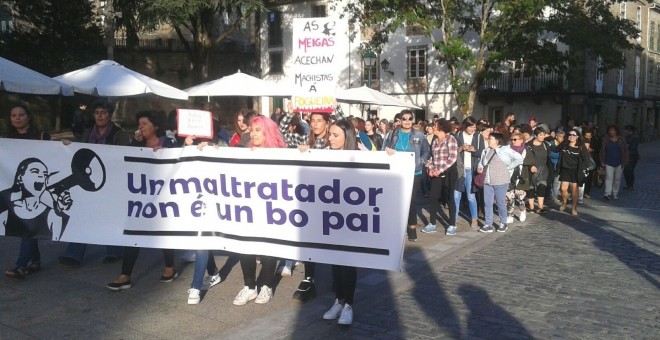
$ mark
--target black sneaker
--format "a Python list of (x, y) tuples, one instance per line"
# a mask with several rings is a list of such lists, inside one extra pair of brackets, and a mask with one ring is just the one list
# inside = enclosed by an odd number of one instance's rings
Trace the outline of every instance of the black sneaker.
[(310, 300), (316, 297), (316, 289), (312, 279), (311, 278), (307, 278), (300, 282), (296, 292), (294, 292), (293, 296), (293, 300), (301, 302), (305, 302)]
[(416, 229), (417, 228), (413, 229), (409, 227), (408, 228), (407, 230), (408, 240), (413, 242), (417, 242), (417, 236)]
[(493, 231), (493, 227), (489, 225), (485, 225), (478, 229), (479, 232), (486, 233), (492, 233)]
[(499, 228), (497, 228), (496, 232), (506, 232), (508, 230), (508, 226), (505, 224), (501, 224)]

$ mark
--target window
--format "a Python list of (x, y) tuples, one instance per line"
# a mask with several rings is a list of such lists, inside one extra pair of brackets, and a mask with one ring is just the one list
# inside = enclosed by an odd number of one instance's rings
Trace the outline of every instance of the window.
[(282, 27), (281, 23), (282, 19), (281, 16), (282, 16), (281, 12), (277, 11), (273, 11), (268, 13), (268, 43), (269, 47), (279, 47), (283, 46), (283, 42)]
[(283, 73), (283, 59), (282, 52), (270, 52), (269, 55), (269, 74), (279, 74)]
[[(369, 87), (374, 88), (375, 86), (374, 85), (378, 82), (380, 78), (379, 73), (379, 66), (380, 66), (378, 62), (376, 62), (374, 66), (370, 67), (364, 64), (367, 64), (363, 62), (363, 68), (362, 72), (363, 76), (363, 84), (367, 85)], [(378, 61), (379, 57), (378, 59), (375, 61)]]
[(426, 78), (426, 47), (414, 47), (408, 49), (409, 78), (413, 79), (416, 78)]
[(655, 51), (655, 22), (653, 21), (651, 21), (649, 27), (649, 43), (648, 50), (651, 51)]
[(596, 93), (602, 93), (603, 84), (603, 80), (604, 76), (602, 70), (603, 64), (602, 59), (599, 55), (596, 60), (595, 67), (596, 65)]
[(654, 60), (650, 59), (648, 62), (648, 67), (647, 71), (648, 83), (653, 85), (654, 81), (655, 68), (655, 64)]
[(626, 2), (621, 2), (620, 5), (620, 16), (622, 19), (626, 19), (627, 18), (626, 11)]
[(660, 82), (660, 62), (659, 62), (655, 64), (655, 70), (656, 74), (655, 79), (659, 80), (658, 81), (659, 84)]
[(327, 12), (326, 7), (325, 5), (312, 5), (312, 17), (325, 17), (327, 16)]
[(635, 22), (638, 29), (641, 33), (642, 27), (642, 8), (641, 6), (637, 6), (636, 17)]
[(0, 7), (0, 33), (9, 32), (12, 28), (12, 16), (11, 12), (9, 8), (2, 6), (4, 7)]

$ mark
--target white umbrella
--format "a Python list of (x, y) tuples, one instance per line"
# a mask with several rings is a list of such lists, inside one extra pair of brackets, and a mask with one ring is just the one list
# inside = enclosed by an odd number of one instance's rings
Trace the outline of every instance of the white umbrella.
[(103, 60), (96, 64), (55, 77), (54, 79), (73, 86), (75, 92), (104, 97), (121, 97), (143, 95), (152, 93), (159, 96), (176, 99), (185, 100), (189, 99), (187, 93), (171, 86), (129, 69), (114, 61), (108, 60)]
[(204, 96), (206, 97), (217, 96), (291, 96), (291, 89), (281, 85), (254, 77), (239, 71), (237, 73), (185, 89), (189, 96)]
[(0, 57), (0, 90), (4, 90), (9, 92), (48, 95), (56, 95), (61, 94), (67, 96), (73, 96), (73, 91), (71, 87), (55, 80), (42, 74), (8, 60)]
[(365, 85), (361, 87), (348, 89), (337, 89), (337, 101), (350, 104), (360, 104), (404, 107), (417, 109), (421, 109), (421, 108), (412, 104), (381, 92), (370, 88)]

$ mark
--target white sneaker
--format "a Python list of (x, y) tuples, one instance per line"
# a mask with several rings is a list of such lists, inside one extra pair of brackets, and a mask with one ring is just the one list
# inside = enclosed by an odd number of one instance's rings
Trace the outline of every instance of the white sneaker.
[(244, 286), (244, 287), (238, 294), (235, 298), (233, 302), (234, 305), (244, 305), (248, 302), (256, 298), (258, 294), (256, 289), (251, 289), (247, 286)]
[(506, 221), (507, 224), (510, 224), (514, 222), (514, 220), (513, 216), (507, 216)]
[(207, 276), (206, 278), (208, 285), (209, 289), (210, 288), (220, 283), (222, 279), (218, 271), (216, 273), (210, 276)]
[(292, 276), (292, 268), (294, 263), (290, 260), (286, 260), (284, 266), (280, 267), (281, 269), (277, 271), (279, 271), (281, 276), (284, 277), (288, 277)]
[(185, 262), (195, 262), (196, 258), (196, 251), (190, 250), (189, 250), (185, 252), (184, 253), (181, 257), (181, 260)]
[[(523, 222), (526, 220), (526, 212), (527, 211), (523, 210), (520, 212), (519, 219), (522, 223)], [(507, 220), (507, 224), (509, 224), (508, 222)]]
[(340, 315), (338, 320), (338, 324), (343, 325), (351, 325), (353, 320), (353, 311), (351, 306), (347, 303), (346, 303), (343, 308)]
[(339, 305), (338, 299), (336, 299), (333, 305), (328, 311), (324, 313), (323, 318), (325, 320), (333, 320), (338, 318), (342, 313), (344, 307), (340, 304)]
[(260, 304), (265, 304), (269, 302), (272, 296), (272, 289), (265, 285), (263, 285), (261, 289), (261, 290), (256, 298), (255, 303)]
[(200, 301), (200, 291), (199, 289), (191, 288), (188, 291), (188, 304), (195, 305), (193, 304), (198, 304)]

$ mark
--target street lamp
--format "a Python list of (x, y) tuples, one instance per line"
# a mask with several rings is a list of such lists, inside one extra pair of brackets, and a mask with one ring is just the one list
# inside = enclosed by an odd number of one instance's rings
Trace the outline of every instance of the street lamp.
[(393, 71), (389, 71), (389, 68), (390, 64), (388, 60), (387, 59), (383, 59), (380, 64), (383, 71), (387, 72), (391, 75), (393, 76), (394, 75)]
[(376, 63), (377, 59), (377, 57), (375, 53), (371, 51), (368, 51), (363, 54), (363, 62), (366, 67), (367, 67), (368, 73), (368, 81), (367, 86), (371, 88), (372, 77), (372, 70)]

